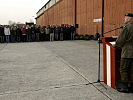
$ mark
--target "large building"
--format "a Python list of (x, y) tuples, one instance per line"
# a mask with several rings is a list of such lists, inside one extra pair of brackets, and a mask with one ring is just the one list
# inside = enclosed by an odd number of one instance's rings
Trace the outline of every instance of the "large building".
[[(48, 25), (54, 25), (59, 24), (57, 25), (64, 24), (78, 24), (77, 33), (80, 34), (90, 34), (101, 33), (101, 28), (102, 24), (101, 20), (102, 16), (102, 0), (49, 0), (37, 13), (36, 21), (37, 25), (45, 26)], [(129, 12), (133, 12), (133, 0), (104, 0), (104, 32), (106, 32), (110, 30), (118, 27), (122, 25), (124, 20), (124, 14)], [(119, 33), (119, 31), (116, 31), (109, 34), (107, 35), (114, 35)]]

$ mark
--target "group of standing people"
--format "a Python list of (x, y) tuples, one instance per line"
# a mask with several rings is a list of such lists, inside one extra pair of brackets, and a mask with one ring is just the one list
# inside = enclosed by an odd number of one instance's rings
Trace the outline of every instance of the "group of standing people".
[(69, 24), (65, 25), (64, 24), (62, 25), (50, 25), (44, 26), (30, 25), (16, 26), (12, 26), (4, 25), (6, 26), (0, 25), (0, 41), (1, 43), (8, 42), (6, 43), (13, 42), (11, 43), (20, 42), (27, 42), (44, 41), (55, 41), (62, 40), (60, 41), (67, 40), (74, 40), (75, 32), (75, 27), (72, 25), (67, 25)]
[(60, 41), (65, 40), (74, 40), (75, 32), (76, 29), (75, 29), (74, 25), (70, 25), (66, 24), (67, 25), (63, 24), (61, 26), (59, 25), (49, 25), (45, 27), (44, 28), (46, 35), (46, 37), (49, 37), (49, 40), (52, 41), (57, 40), (55, 41), (60, 40), (62, 40)]

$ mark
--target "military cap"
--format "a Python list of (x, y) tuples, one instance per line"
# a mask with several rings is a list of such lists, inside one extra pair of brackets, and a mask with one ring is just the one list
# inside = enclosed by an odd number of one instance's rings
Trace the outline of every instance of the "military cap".
[(125, 16), (132, 17), (133, 17), (133, 13), (126, 13)]

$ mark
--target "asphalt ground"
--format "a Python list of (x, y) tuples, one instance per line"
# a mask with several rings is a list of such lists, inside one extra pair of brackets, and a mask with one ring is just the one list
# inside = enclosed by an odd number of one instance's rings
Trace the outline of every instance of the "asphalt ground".
[[(42, 42), (22, 43), (18, 43), (0, 44), (0, 100), (133, 100), (133, 96), (132, 93), (120, 93), (106, 85), (102, 82), (97, 82), (98, 78), (98, 69), (99, 47), (97, 41), (55, 41), (53, 42)], [(103, 81), (103, 63), (102, 43), (101, 45), (101, 59), (100, 80)]]

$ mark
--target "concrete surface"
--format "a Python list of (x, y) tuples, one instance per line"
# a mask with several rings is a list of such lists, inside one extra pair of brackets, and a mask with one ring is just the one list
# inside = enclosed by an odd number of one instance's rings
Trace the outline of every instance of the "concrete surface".
[[(97, 81), (98, 61), (98, 45), (97, 41), (58, 41), (56, 42), (42, 42), (24, 43), (2, 44), (0, 44), (0, 100), (127, 100), (133, 100), (133, 96), (132, 93), (127, 94), (123, 93), (120, 93), (113, 89), (107, 86), (103, 83), (92, 83)], [(102, 70), (101, 66), (101, 80), (103, 80)], [(101, 53), (101, 60), (102, 58), (102, 51)], [(102, 60), (101, 65), (102, 67)]]

